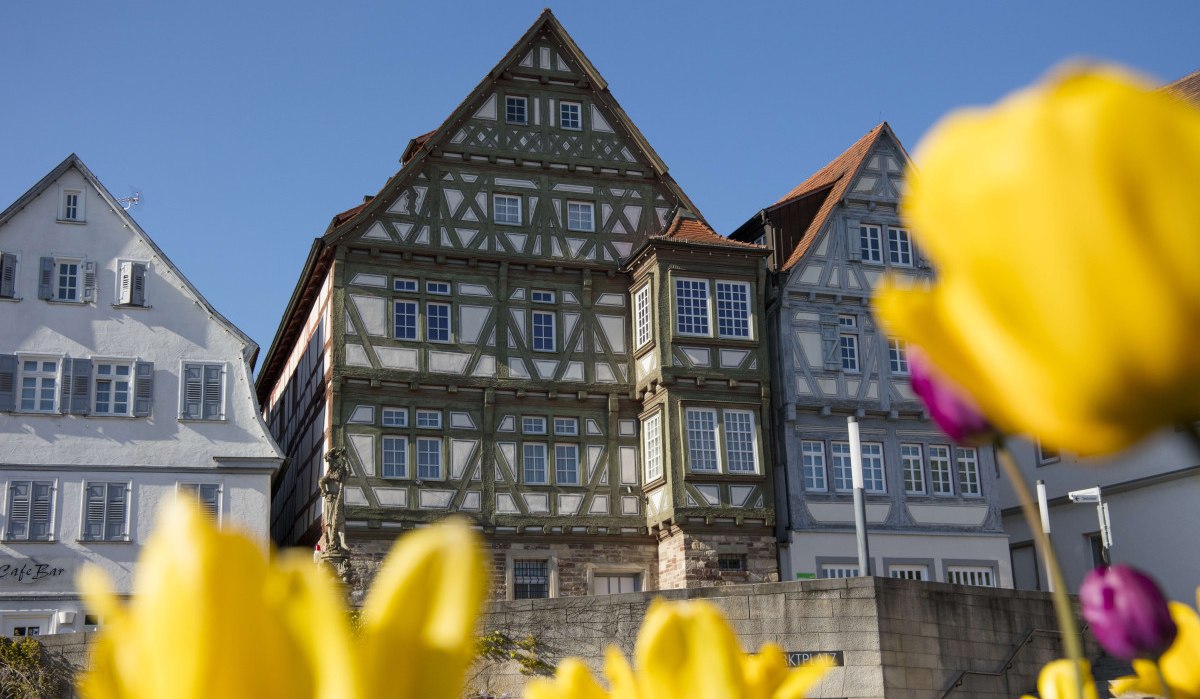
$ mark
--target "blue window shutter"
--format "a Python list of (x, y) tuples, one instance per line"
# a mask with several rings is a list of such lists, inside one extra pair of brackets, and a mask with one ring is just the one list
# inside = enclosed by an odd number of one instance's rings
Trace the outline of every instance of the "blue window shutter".
[(118, 540), (126, 538), (125, 527), (128, 491), (125, 483), (108, 483), (108, 499), (107, 506), (105, 540)]
[(53, 293), (53, 280), (55, 264), (54, 258), (50, 257), (42, 257), (40, 260), (40, 268), (38, 294), (38, 298), (47, 300), (52, 299)]
[(69, 403), (69, 412), (75, 414), (90, 414), (91, 394), (90, 395), (91, 383), (92, 363), (90, 359), (70, 359), (64, 361), (64, 389), (63, 404), (66, 409)]
[(27, 481), (14, 481), (9, 484), (8, 524), (5, 536), (9, 539), (27, 539), (29, 535), (30, 497), (30, 489), (31, 483)]
[(219, 365), (204, 365), (203, 398), (203, 419), (220, 419), (222, 415), (222, 393), (223, 383), (222, 379), (223, 367)]
[(828, 371), (841, 369), (841, 361), (839, 351), (838, 320), (835, 314), (820, 314), (820, 331), (822, 344), (823, 368)]
[(100, 540), (104, 537), (106, 483), (87, 483), (84, 527), (84, 538), (88, 540)]
[(146, 306), (146, 297), (145, 290), (147, 265), (143, 263), (133, 263), (131, 267), (131, 280), (130, 303), (137, 306)]
[(152, 408), (154, 365), (152, 362), (135, 362), (133, 416), (138, 417), (146, 417), (150, 416)]
[(845, 220), (846, 232), (846, 260), (861, 260), (862, 254), (862, 237), (858, 220)]
[(15, 255), (7, 253), (0, 253), (0, 297), (7, 298), (16, 298), (15, 283), (16, 264), (17, 260)]
[(15, 411), (17, 360), (16, 355), (0, 355), (0, 411)]
[(201, 411), (203, 394), (203, 366), (198, 364), (184, 364), (184, 391), (182, 417), (188, 419), (200, 419), (202, 415)]
[(32, 495), (29, 538), (35, 540), (47, 540), (51, 538), (52, 497), (53, 490), (51, 482), (33, 482)]

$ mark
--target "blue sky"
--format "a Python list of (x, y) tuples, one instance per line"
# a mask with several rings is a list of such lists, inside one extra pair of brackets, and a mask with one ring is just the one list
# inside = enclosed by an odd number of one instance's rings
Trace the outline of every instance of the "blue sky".
[[(408, 139), (437, 126), (532, 23), (546, 2), (215, 2), (11, 2), (0, 4), (0, 85), (0, 209), (4, 208), (71, 152), (76, 152), (118, 198), (139, 189), (145, 198), (133, 215), (209, 300), (267, 350), (310, 245), (336, 213), (375, 193), (395, 170)], [(1119, 61), (1166, 82), (1200, 68), (1194, 29), (1200, 25), (1200, 3), (1190, 2), (736, 2), (616, 2), (558, 3), (553, 11), (610, 83), (609, 87), (713, 226), (725, 234), (830, 160), (882, 119), (889, 121), (911, 152), (938, 117), (956, 106), (987, 103), (1033, 80), (1063, 59), (1082, 56)]]

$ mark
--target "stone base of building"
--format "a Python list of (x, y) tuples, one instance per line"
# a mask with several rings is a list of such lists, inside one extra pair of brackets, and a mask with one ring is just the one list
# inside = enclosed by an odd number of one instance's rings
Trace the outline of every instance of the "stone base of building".
[(769, 534), (751, 535), (735, 532), (723, 533), (697, 532), (673, 525), (658, 532), (659, 589), (680, 589), (750, 583), (779, 582), (779, 575), (776, 539)]

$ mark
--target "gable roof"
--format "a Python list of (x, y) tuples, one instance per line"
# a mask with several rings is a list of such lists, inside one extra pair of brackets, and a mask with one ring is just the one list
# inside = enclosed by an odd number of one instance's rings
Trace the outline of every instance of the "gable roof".
[(72, 153), (0, 214), (0, 228), (20, 211), (49, 188), (69, 170), (73, 168), (95, 189), (121, 222), (153, 250), (155, 254), (171, 271), (197, 303), (244, 344), (243, 354), (252, 369), (257, 359), (259, 347), (254, 341), (215, 309), (130, 215), (76, 154)]
[(751, 243), (731, 239), (717, 234), (707, 223), (684, 213), (680, 213), (674, 217), (662, 233), (650, 236), (650, 240), (667, 240), (687, 243), (757, 249), (765, 249), (765, 247)]
[(1167, 92), (1173, 93), (1195, 104), (1200, 105), (1200, 69), (1164, 86), (1161, 89)]

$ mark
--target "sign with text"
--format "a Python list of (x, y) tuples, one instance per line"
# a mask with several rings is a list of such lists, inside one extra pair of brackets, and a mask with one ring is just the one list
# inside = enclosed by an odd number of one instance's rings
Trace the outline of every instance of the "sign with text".
[(844, 666), (844, 655), (843, 651), (786, 651), (787, 663), (788, 667), (797, 667), (808, 664), (819, 658), (825, 658), (831, 660), (833, 666), (838, 667)]
[(58, 588), (71, 585), (75, 574), (64, 560), (40, 560), (32, 558), (21, 558), (0, 556), (0, 587), (9, 588), (24, 585), (39, 587), (51, 586)]

